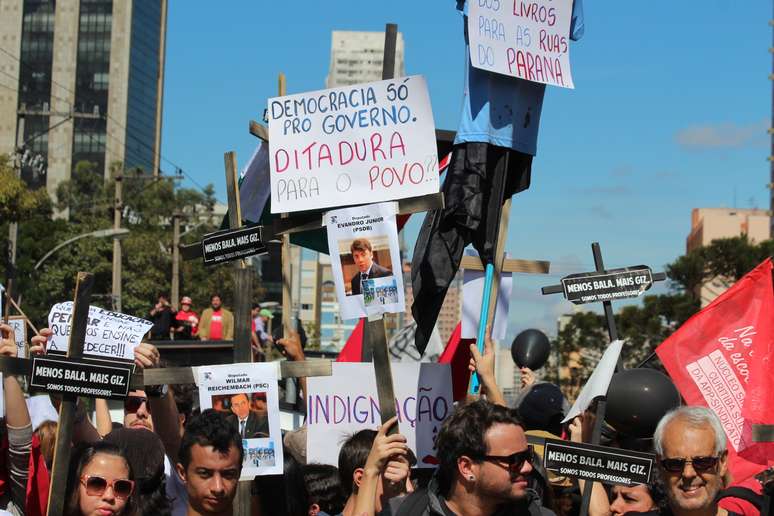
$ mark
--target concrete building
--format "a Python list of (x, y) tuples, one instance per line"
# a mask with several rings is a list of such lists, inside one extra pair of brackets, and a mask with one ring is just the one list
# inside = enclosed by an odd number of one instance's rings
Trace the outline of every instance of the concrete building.
[[(377, 81), (381, 80), (385, 36), (382, 32), (332, 31), (331, 56), (329, 71), (326, 81), (326, 87), (330, 88), (342, 86)], [(405, 75), (404, 58), (404, 43), (403, 36), (401, 32), (397, 33), (395, 71), (395, 76), (400, 77)]]
[[(716, 239), (747, 235), (748, 240), (755, 243), (770, 239), (770, 216), (766, 210), (754, 209), (714, 208), (693, 208), (691, 216), (691, 231), (686, 240), (686, 251), (688, 252), (709, 244)], [(702, 285), (699, 293), (702, 307), (707, 305), (729, 287), (728, 283), (721, 278), (716, 279)]]
[[(41, 156), (46, 166), (42, 171), (22, 170), (23, 178), (34, 187), (45, 186), (52, 196), (60, 182), (69, 178), (76, 163), (85, 160), (96, 163), (97, 169), (107, 176), (113, 163), (120, 162), (127, 168), (139, 167), (152, 174), (159, 171), (167, 0), (0, 0), (0, 82), (4, 87), (0, 88), (0, 154), (13, 153), (17, 142), (25, 142), (28, 149)], [(23, 120), (23, 134), (18, 134)]]

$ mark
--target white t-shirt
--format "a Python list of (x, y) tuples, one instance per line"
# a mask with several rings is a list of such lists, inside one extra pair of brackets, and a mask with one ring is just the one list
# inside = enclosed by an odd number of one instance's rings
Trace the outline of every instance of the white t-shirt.
[(164, 469), (166, 477), (165, 487), (167, 496), (170, 499), (172, 507), (172, 516), (186, 516), (188, 505), (188, 497), (186, 487), (176, 470), (172, 465), (167, 456), (165, 454), (164, 459)]

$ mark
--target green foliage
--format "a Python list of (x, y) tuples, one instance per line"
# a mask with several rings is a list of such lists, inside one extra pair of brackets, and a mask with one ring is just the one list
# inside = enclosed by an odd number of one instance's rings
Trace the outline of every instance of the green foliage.
[(0, 221), (7, 222), (16, 222), (30, 217), (39, 212), (47, 212), (50, 208), (50, 200), (44, 187), (34, 191), (29, 189), (23, 181), (16, 176), (9, 157), (5, 155), (0, 155)]
[[(665, 268), (670, 281), (670, 290), (668, 294), (643, 296), (641, 304), (623, 306), (615, 316), (616, 325), (620, 338), (625, 340), (623, 362), (626, 367), (635, 367), (654, 351), (656, 347), (701, 308), (700, 294), (702, 285), (712, 282), (728, 288), (774, 252), (774, 241), (770, 240), (759, 243), (752, 243), (744, 236), (719, 239), (679, 257)], [(580, 312), (573, 315), (552, 344), (560, 350), (562, 364), (568, 364), (572, 354), (583, 351), (582, 356), (600, 356), (609, 342), (604, 316), (591, 312)], [(584, 359), (572, 379), (587, 378), (594, 366), (596, 361)]]
[[(92, 163), (80, 162), (75, 166), (70, 180), (58, 185), (56, 209), (69, 215), (69, 219), (52, 217), (51, 209), (38, 209), (26, 214), (19, 223), (16, 292), (20, 294), (22, 308), (36, 325), (45, 325), (48, 311), (54, 303), (72, 299), (77, 271), (90, 271), (96, 275), (92, 304), (112, 309), (112, 273), (113, 239), (85, 237), (61, 249), (45, 260), (36, 272), (33, 267), (46, 253), (67, 239), (93, 231), (112, 227), (116, 177), (122, 169), (119, 163), (112, 167), (112, 177), (106, 180)], [(122, 311), (133, 315), (146, 316), (160, 292), (170, 294), (172, 272), (173, 214), (181, 215), (181, 232), (189, 231), (182, 239), (184, 243), (199, 241), (204, 234), (214, 231), (220, 221), (208, 216), (215, 203), (214, 190), (210, 184), (204, 192), (178, 187), (168, 178), (155, 179), (132, 171), (125, 171), (122, 178), (123, 208), (122, 226), (131, 230), (121, 241), (122, 253)], [(233, 294), (233, 265), (223, 265), (205, 269), (200, 260), (182, 261), (180, 269), (180, 294), (192, 297), (197, 312), (207, 307), (211, 293), (220, 292), (226, 305), (231, 307)], [(257, 277), (254, 281), (254, 299), (260, 300), (264, 292)], [(0, 252), (7, 252), (7, 239), (0, 239)], [(8, 232), (7, 219), (3, 217), (0, 231)], [(0, 273), (5, 276), (4, 263), (0, 263)], [(3, 192), (4, 182), (0, 187), (0, 200)]]

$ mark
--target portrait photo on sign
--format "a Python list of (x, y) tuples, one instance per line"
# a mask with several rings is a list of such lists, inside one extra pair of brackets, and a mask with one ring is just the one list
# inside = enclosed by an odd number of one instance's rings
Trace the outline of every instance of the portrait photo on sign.
[(278, 368), (275, 363), (240, 363), (235, 364), (203, 366), (198, 369), (199, 401), (202, 411), (211, 408), (226, 414), (232, 430), (241, 437), (244, 453), (243, 466), (240, 478), (246, 480), (261, 475), (281, 474), (283, 469), (282, 437), (280, 428), (278, 390)]
[(343, 240), (339, 242), (339, 253), (343, 278), (345, 279), (345, 291), (347, 296), (364, 294), (363, 285), (365, 281), (380, 278), (385, 278), (393, 276), (389, 244), (389, 237), (385, 235), (375, 235), (370, 238), (358, 238), (351, 240)]
[(405, 312), (405, 302), (403, 288), (403, 277), (395, 217), (395, 203), (383, 203), (374, 205), (336, 210), (326, 213), (326, 220), (332, 272), (343, 319), (353, 319), (383, 313)]
[(233, 427), (238, 431), (243, 439), (262, 438), (271, 437), (271, 432), (267, 408), (267, 394), (264, 390), (260, 392), (244, 392), (215, 395), (211, 396), (212, 408), (228, 414)]

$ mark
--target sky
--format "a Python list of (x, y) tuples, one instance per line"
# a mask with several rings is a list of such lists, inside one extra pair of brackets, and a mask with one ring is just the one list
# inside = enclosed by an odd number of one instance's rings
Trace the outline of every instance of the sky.
[[(547, 87), (530, 189), (514, 197), (506, 249), (512, 257), (552, 261), (551, 275), (517, 275), (509, 315), (509, 337), (530, 326), (555, 334), (557, 316), (574, 308), (559, 295), (542, 297), (539, 287), (557, 283), (562, 276), (594, 269), (590, 243), (600, 241), (606, 268), (644, 264), (658, 271), (684, 253), (692, 207), (768, 207), (768, 129), (771, 115), (771, 3), (762, 1), (634, 2), (600, 0), (584, 3), (586, 35), (570, 49), (575, 90)], [(437, 128), (456, 130), (461, 106), (465, 47), (462, 35), (462, 19), (451, 0), (371, 2), (349, 1), (280, 3), (237, 0), (215, 4), (198, 0), (169, 0), (162, 150), (167, 173), (173, 173), (172, 162), (189, 176), (183, 186), (214, 185), (219, 199), (225, 201), (223, 152), (235, 150), (241, 169), (258, 142), (248, 132), (249, 119), (260, 120), (268, 98), (277, 95), (277, 74), (286, 73), (288, 94), (323, 89), (329, 65), (332, 30), (382, 31), (387, 22), (397, 23), (405, 41), (406, 73), (426, 76)], [(414, 216), (406, 231), (406, 242), (414, 242), (422, 217)], [(649, 293), (667, 292), (667, 285), (656, 285)]]

